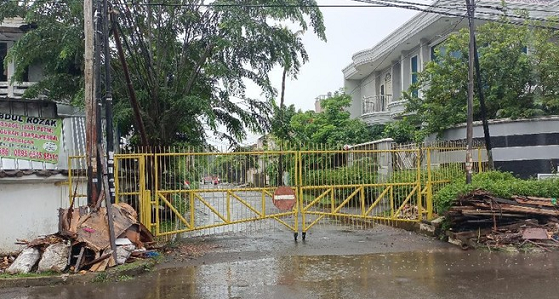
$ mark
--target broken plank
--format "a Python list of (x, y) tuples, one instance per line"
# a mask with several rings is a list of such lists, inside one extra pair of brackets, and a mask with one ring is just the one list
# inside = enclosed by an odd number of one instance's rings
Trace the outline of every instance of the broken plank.
[(80, 250), (80, 252), (77, 258), (74, 268), (74, 273), (75, 273), (79, 272), (81, 261), (82, 261), (85, 249), (85, 246), (82, 246)]
[[(559, 216), (559, 210), (542, 208), (530, 207), (518, 205), (513, 206), (505, 204), (500, 204), (492, 209), (504, 212), (513, 212), (531, 214), (535, 215), (552, 216)], [(489, 210), (491, 210), (491, 205), (487, 204), (476, 203), (475, 206)]]

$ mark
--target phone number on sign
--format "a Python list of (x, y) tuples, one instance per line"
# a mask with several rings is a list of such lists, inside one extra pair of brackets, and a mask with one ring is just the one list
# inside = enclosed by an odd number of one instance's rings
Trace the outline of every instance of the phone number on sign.
[(20, 158), (40, 159), (41, 160), (54, 160), (54, 161), (58, 160), (58, 154), (45, 153), (36, 151), (31, 151), (18, 149), (14, 149), (13, 152), (13, 156)]

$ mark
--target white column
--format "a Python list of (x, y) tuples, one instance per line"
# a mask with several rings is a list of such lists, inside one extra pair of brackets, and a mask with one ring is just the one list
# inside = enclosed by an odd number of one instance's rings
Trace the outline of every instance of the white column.
[[(7, 70), (8, 92), (8, 98), (13, 98), (14, 96), (14, 87), (12, 82), (11, 81), (12, 78), (15, 71), (15, 65), (13, 61), (11, 61), (8, 63)], [(7, 44), (8, 52), (13, 45), (13, 41), (8, 41)]]

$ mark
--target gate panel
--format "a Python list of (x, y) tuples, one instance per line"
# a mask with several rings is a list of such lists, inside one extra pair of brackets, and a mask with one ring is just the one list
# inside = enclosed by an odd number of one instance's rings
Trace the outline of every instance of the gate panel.
[[(419, 148), (415, 146), (398, 147), (392, 144), (383, 149), (373, 145), (356, 146), (342, 150), (264, 151), (206, 152), (201, 151), (168, 149), (151, 153), (115, 154), (115, 174), (116, 200), (129, 203), (139, 212), (141, 222), (157, 236), (175, 235), (181, 233), (200, 235), (230, 232), (248, 232), (260, 229), (274, 230), (279, 228), (297, 233), (300, 225), (303, 233), (318, 225), (331, 224), (369, 226), (375, 223), (416, 222), (434, 217), (432, 194), (452, 180), (464, 176), (464, 148), (459, 146)], [(297, 203), (291, 210), (283, 211), (273, 205), (274, 192), (281, 186), (289, 186), (297, 196)], [(483, 153), (478, 149), (477, 172), (483, 169)], [(282, 194), (281, 198), (292, 198)]]
[[(282, 185), (290, 185), (297, 180), (296, 168), (297, 162), (296, 151), (251, 151), (219, 153), (186, 151), (182, 152), (170, 151), (154, 155), (155, 174), (155, 204), (159, 209), (155, 216), (155, 234), (160, 236), (184, 233), (195, 235), (255, 230), (261, 228), (272, 229), (279, 225), (291, 231), (297, 231), (297, 221), (298, 211), (296, 207), (287, 211), (282, 211), (275, 207), (272, 200), (275, 190)], [(293, 191), (298, 192), (298, 187), (292, 186)]]
[(133, 153), (135, 154), (115, 154), (115, 202), (123, 202), (131, 205), (138, 213), (139, 219), (142, 224), (152, 231), (155, 226), (155, 223), (152, 214), (153, 205), (152, 200), (152, 195), (148, 187), (148, 180), (150, 176), (146, 167), (147, 162), (152, 154)]
[(320, 150), (316, 151), (301, 151), (299, 160), (301, 177), (300, 197), (302, 217), (302, 231), (305, 232), (312, 227), (322, 222), (332, 224), (355, 224), (357, 220), (362, 225), (371, 225), (375, 222), (404, 221), (419, 221), (422, 216), (422, 199), (420, 183), (421, 174), (419, 160), (414, 158), (412, 167), (397, 172), (393, 170), (395, 158), (402, 155), (419, 157), (421, 152), (417, 149), (405, 150), (382, 150), (365, 148), (333, 151)]

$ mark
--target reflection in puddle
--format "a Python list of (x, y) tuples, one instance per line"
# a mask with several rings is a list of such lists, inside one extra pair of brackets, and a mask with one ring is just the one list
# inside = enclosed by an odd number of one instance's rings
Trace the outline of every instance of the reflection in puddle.
[(161, 270), (127, 282), (104, 284), (91, 284), (80, 286), (64, 286), (23, 290), (6, 298), (0, 290), (0, 298), (31, 299), (39, 298), (82, 299), (135, 299), (218, 298), (405, 298), (522, 298), (556, 298), (559, 291), (559, 268), (556, 262), (558, 253), (533, 255), (478, 252), (417, 252), (347, 256), (292, 256), (233, 262)]

